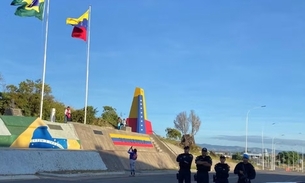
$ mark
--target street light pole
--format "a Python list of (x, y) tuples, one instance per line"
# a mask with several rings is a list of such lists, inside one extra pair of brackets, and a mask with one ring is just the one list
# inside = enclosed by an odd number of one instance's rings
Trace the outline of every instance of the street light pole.
[(299, 170), (300, 166), (299, 168), (300, 164), (300, 157), (298, 149), (297, 151), (297, 166), (298, 170), (297, 170), (299, 173), (300, 169)]
[(302, 174), (304, 171), (304, 150), (302, 146)]
[[(302, 144), (302, 159), (301, 164), (302, 168), (301, 169), (303, 174), (304, 170), (304, 153), (303, 142)], [(301, 131), (299, 134), (302, 135), (303, 135)]]
[(295, 171), (295, 148), (296, 144), (295, 143), (292, 149), (293, 159), (293, 171)]
[[(274, 141), (275, 137), (273, 137), (272, 140), (272, 149), (271, 147), (272, 151), (271, 154), (271, 158), (272, 162), (271, 160), (272, 165), (271, 166), (271, 170), (275, 170), (275, 159), (274, 155), (275, 157), (274, 145)], [(277, 123), (272, 123), (272, 125), (275, 125)]]
[(274, 160), (273, 161), (274, 164), (273, 167), (274, 165), (273, 170), (275, 170), (276, 166), (276, 144), (279, 142), (275, 142), (273, 147), (274, 149), (273, 148), (274, 157), (273, 155)]
[[(273, 139), (272, 145), (273, 143), (273, 170), (275, 170), (276, 164), (276, 147), (275, 149), (276, 146), (275, 145), (280, 142), (275, 142), (274, 144), (274, 136), (273, 138), (272, 141)], [(284, 136), (284, 134), (280, 135), (283, 136)], [(274, 122), (273, 124), (275, 124)]]
[(249, 152), (247, 151), (248, 149), (248, 122), (249, 114), (251, 110), (259, 108), (266, 107), (266, 105), (262, 105), (264, 106), (257, 107), (251, 108), (253, 109), (248, 110), (246, 118), (246, 137), (245, 141), (246, 139), (245, 149), (245, 153)]
[(272, 159), (271, 164), (272, 162), (271, 170), (272, 170), (276, 169), (274, 167), (275, 163), (274, 165), (274, 136), (272, 139), (272, 150), (271, 157)]

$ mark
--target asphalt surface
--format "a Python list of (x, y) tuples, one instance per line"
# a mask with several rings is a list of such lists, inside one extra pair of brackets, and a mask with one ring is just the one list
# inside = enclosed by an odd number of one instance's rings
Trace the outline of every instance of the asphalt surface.
[[(177, 183), (177, 180), (175, 178), (175, 174), (157, 174), (159, 175), (153, 174), (148, 175), (142, 174), (144, 175), (139, 175), (135, 177), (130, 177), (127, 175), (113, 175), (90, 177), (78, 177), (68, 178), (44, 177), (40, 177), (40, 179), (28, 180), (12, 180), (0, 181), (0, 182), (21, 183), (55, 183), (53, 182), (60, 183), (71, 183), (75, 182), (92, 183), (114, 183), (118, 182), (127, 183)], [(290, 182), (305, 181), (305, 172), (303, 175), (300, 173), (292, 173), (282, 172), (274, 173), (270, 172), (266, 173), (258, 172), (256, 179), (251, 182), (254, 183), (277, 182)], [(236, 176), (231, 173), (229, 181), (231, 183), (236, 183)], [(210, 179), (210, 183), (212, 183), (212, 179)], [(195, 183), (194, 179), (191, 181)], [(212, 178), (212, 174), (211, 175)]]

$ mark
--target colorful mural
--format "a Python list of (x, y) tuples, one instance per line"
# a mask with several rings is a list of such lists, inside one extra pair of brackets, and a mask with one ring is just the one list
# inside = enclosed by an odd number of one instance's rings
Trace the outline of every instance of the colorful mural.
[(132, 104), (130, 111), (129, 118), (127, 118), (127, 125), (131, 127), (133, 132), (135, 132), (145, 134), (152, 134), (153, 132), (151, 122), (147, 120), (146, 105), (144, 90), (141, 88), (136, 88), (135, 91), (133, 99)]
[(147, 136), (136, 136), (132, 135), (116, 134), (111, 134), (113, 133), (109, 134), (115, 146), (116, 145), (128, 146), (141, 147), (153, 147), (153, 145), (149, 137)]
[(53, 138), (49, 131), (48, 126), (46, 123), (38, 118), (31, 117), (9, 116), (0, 116), (1, 120), (0, 124), (1, 128), (6, 128), (10, 133), (10, 135), (1, 134), (0, 130), (0, 146), (4, 147), (21, 148), (41, 148), (64, 149), (80, 149), (80, 142), (76, 139)]

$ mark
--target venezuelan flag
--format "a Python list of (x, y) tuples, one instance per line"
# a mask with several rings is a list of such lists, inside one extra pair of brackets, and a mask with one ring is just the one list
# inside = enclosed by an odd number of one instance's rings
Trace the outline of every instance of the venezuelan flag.
[(35, 17), (42, 21), (43, 17), (43, 14), (45, 2), (45, 0), (13, 0), (11, 3), (12, 6), (20, 6), (16, 9), (15, 14), (16, 16), (25, 17)]
[(150, 136), (136, 136), (132, 135), (116, 134), (111, 134), (113, 133), (109, 134), (115, 146), (116, 145), (127, 146), (144, 147), (150, 148), (154, 146), (153, 145), (149, 137)]
[(66, 20), (66, 24), (74, 26), (72, 33), (72, 37), (81, 39), (85, 41), (87, 41), (87, 33), (89, 17), (89, 11), (88, 9), (85, 13), (78, 18), (67, 18)]

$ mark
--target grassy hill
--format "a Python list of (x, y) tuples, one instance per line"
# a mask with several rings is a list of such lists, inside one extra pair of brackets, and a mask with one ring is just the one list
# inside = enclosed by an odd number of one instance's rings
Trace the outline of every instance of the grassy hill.
[[(174, 140), (166, 138), (160, 137), (159, 137), (163, 142), (174, 145), (175, 146), (178, 148), (180, 148), (181, 152), (183, 152), (183, 148), (180, 143), (179, 141)], [(191, 148), (190, 153), (194, 155), (194, 157), (201, 155), (201, 151), (202, 147), (196, 145)], [(219, 156), (214, 153), (213, 151), (209, 151), (209, 155), (211, 156), (213, 162), (213, 166), (212, 166), (213, 168), (215, 164), (219, 162)], [(234, 168), (238, 162), (238, 161), (227, 158), (226, 162), (230, 167), (231, 171), (235, 170), (234, 169)], [(195, 163), (193, 161), (192, 169), (196, 169)]]

